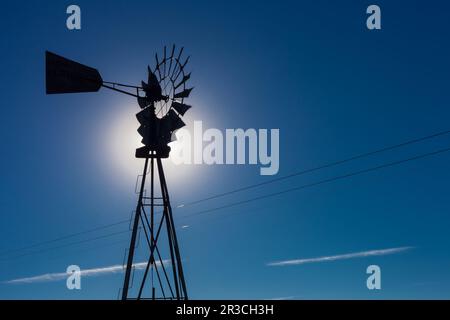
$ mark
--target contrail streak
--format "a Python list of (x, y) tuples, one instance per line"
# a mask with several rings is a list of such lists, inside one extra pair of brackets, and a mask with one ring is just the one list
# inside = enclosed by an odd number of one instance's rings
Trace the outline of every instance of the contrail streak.
[[(65, 272), (59, 273), (51, 273), (34, 276), (30, 277), (14, 279), (3, 282), (9, 284), (21, 284), (41, 282), (49, 282), (62, 280), (68, 278), (69, 274)], [(85, 277), (98, 276), (104, 275), (124, 272), (126, 268), (122, 265), (113, 265), (111, 266), (81, 270), (80, 273), (81, 277)], [(148, 262), (133, 263), (133, 267), (137, 270), (145, 269)], [(166, 265), (171, 260), (162, 260), (163, 264)], [(159, 266), (161, 265), (161, 261), (156, 261), (156, 265)]]
[(267, 263), (267, 266), (278, 266), (299, 265), (311, 263), (327, 262), (339, 260), (344, 260), (363, 257), (378, 256), (389, 255), (403, 252), (415, 248), (413, 247), (398, 247), (396, 248), (382, 249), (366, 251), (351, 253), (337, 255), (317, 257), (313, 258), (297, 259), (280, 261)]

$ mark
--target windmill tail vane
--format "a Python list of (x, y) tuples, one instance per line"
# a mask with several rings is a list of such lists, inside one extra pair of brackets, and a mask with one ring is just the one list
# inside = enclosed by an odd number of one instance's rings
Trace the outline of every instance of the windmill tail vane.
[[(141, 110), (135, 115), (140, 125), (137, 130), (141, 137), (143, 146), (135, 150), (135, 157), (145, 159), (139, 195), (135, 212), (123, 286), (121, 295), (123, 300), (132, 299), (188, 299), (182, 263), (167, 185), (161, 159), (169, 157), (170, 150), (169, 143), (173, 141), (174, 133), (186, 125), (181, 118), (192, 107), (184, 102), (194, 88), (186, 86), (192, 74), (184, 72), (190, 57), (182, 59), (183, 47), (177, 52), (174, 44), (169, 53), (164, 46), (162, 60), (155, 54), (155, 68), (147, 67), (147, 81), (141, 81), (141, 87), (113, 82), (104, 81), (97, 69), (82, 64), (68, 59), (46, 50), (46, 94), (53, 94), (92, 92), (98, 92), (102, 87), (134, 97)], [(136, 245), (141, 234), (138, 230), (143, 230), (147, 250), (143, 252), (147, 262), (146, 267), (138, 286), (134, 286), (134, 266), (137, 254)], [(155, 208), (162, 209), (161, 217), (156, 220)], [(167, 242), (162, 243), (163, 234), (165, 233)], [(159, 177), (159, 183), (155, 183), (155, 176)], [(163, 252), (161, 244), (165, 245), (166, 252)], [(147, 197), (147, 187), (151, 189)], [(159, 196), (154, 195), (158, 190)]]

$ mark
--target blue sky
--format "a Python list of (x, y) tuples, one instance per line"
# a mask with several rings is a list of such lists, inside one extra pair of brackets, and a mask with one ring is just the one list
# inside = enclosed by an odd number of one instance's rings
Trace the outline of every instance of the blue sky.
[[(368, 31), (365, 26), (367, 1), (317, 1), (272, 2), (250, 1), (223, 2), (77, 1), (82, 11), (82, 31), (68, 31), (65, 26), (67, 1), (45, 3), (36, 1), (3, 4), (0, 26), (2, 31), (0, 134), (3, 152), (0, 161), (0, 299), (115, 299), (123, 280), (123, 273), (82, 278), (82, 290), (68, 291), (63, 281), (10, 284), (3, 281), (65, 271), (68, 265), (77, 264), (83, 269), (100, 268), (122, 263), (129, 236), (127, 223), (26, 250), (5, 252), (33, 244), (128, 219), (135, 206), (134, 184), (143, 164), (134, 158), (136, 102), (128, 97), (104, 90), (94, 94), (45, 96), (44, 51), (49, 50), (98, 68), (105, 80), (136, 84), (146, 78), (146, 65), (154, 63), (154, 53), (171, 44), (184, 45), (191, 58), (193, 92), (186, 121), (203, 120), (204, 126), (218, 128), (280, 128), (280, 176), (306, 169), (396, 143), (449, 129), (448, 75), (450, 70), (448, 36), (448, 3), (440, 1), (376, 1), (382, 11), (382, 31)], [(339, 166), (174, 211), (178, 226), (190, 225), (178, 231), (190, 297), (200, 299), (293, 297), (298, 299), (361, 298), (450, 298), (450, 285), (448, 167), (450, 153), (446, 153), (304, 190), (196, 216), (196, 212), (450, 146), (450, 136), (445, 136)], [(257, 166), (167, 166), (167, 178), (173, 206), (274, 178), (260, 176)], [(329, 262), (282, 266), (267, 266), (269, 262), (329, 256), (399, 247), (414, 247), (394, 254), (360, 257)], [(382, 268), (382, 291), (367, 291), (365, 269), (372, 263)], [(57, 249), (50, 248), (114, 233), (119, 234)]]

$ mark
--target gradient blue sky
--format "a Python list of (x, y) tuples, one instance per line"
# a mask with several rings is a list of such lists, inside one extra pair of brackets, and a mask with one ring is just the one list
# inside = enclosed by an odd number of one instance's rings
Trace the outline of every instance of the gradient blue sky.
[[(448, 84), (450, 47), (448, 43), (450, 5), (444, 1), (318, 1), (245, 1), (170, 1), (75, 1), (82, 9), (82, 31), (68, 31), (65, 26), (67, 1), (3, 2), (1, 10), (1, 83), (0, 134), (2, 153), (0, 160), (0, 299), (116, 299), (123, 273), (82, 279), (82, 291), (67, 291), (64, 281), (11, 285), (2, 281), (48, 273), (64, 272), (67, 266), (75, 263), (83, 269), (121, 264), (129, 237), (128, 233), (59, 249), (19, 257), (15, 256), (128, 229), (127, 224), (23, 251), (3, 252), (129, 218), (135, 204), (134, 183), (142, 164), (134, 158), (136, 102), (128, 97), (104, 90), (96, 94), (45, 96), (44, 51), (49, 50), (98, 68), (105, 80), (136, 84), (146, 77), (146, 64), (153, 64), (154, 52), (173, 43), (185, 46), (191, 58), (193, 93), (187, 123), (202, 119), (208, 128), (280, 128), (280, 169), (279, 176), (450, 128)], [(444, 136), (434, 140), (198, 205), (175, 210), (177, 224), (191, 227), (178, 230), (190, 298), (270, 299), (279, 297), (310, 298), (450, 298), (449, 167), (450, 154), (444, 154), (376, 172), (196, 217), (183, 217), (202, 210), (450, 146), (450, 137)], [(274, 177), (261, 177), (256, 166), (168, 166), (167, 177), (174, 206), (246, 185), (266, 181)], [(412, 245), (413, 249), (398, 254), (292, 266), (266, 266), (273, 261), (316, 257)], [(382, 31), (369, 32), (365, 26), (367, 5), (375, 3), (382, 7)], [(382, 267), (382, 291), (367, 291), (365, 269), (372, 263)]]

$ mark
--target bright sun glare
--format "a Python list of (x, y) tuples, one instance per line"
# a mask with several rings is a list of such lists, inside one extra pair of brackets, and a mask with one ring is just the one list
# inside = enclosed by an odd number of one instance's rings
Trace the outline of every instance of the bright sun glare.
[[(137, 131), (139, 124), (135, 116), (138, 110), (130, 108), (124, 108), (124, 111), (118, 112), (108, 126), (107, 131), (109, 134), (108, 139), (102, 141), (109, 141), (107, 145), (107, 150), (105, 150), (109, 156), (111, 167), (115, 175), (121, 180), (129, 181), (136, 178), (136, 176), (142, 174), (144, 163), (144, 159), (135, 159), (135, 148), (142, 147), (142, 143), (140, 142), (142, 138)], [(178, 183), (183, 181), (188, 180), (194, 170), (193, 165), (175, 165), (170, 159), (163, 159), (164, 170), (169, 183), (174, 182)], [(179, 140), (175, 143), (181, 143)]]

